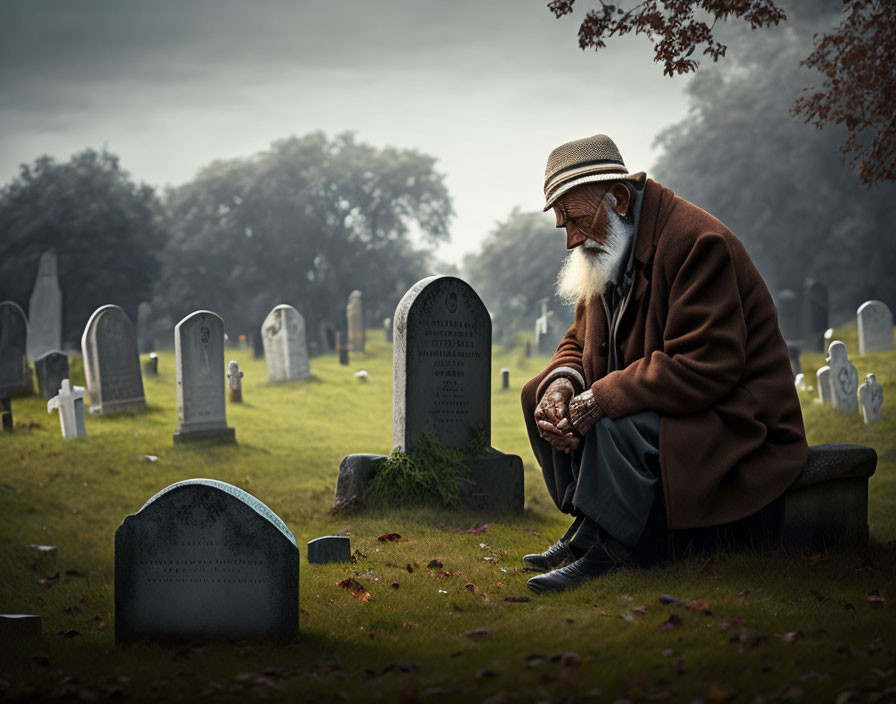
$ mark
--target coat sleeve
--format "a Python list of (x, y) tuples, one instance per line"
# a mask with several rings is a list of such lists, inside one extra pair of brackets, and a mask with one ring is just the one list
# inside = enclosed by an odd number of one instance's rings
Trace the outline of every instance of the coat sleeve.
[(725, 236), (709, 233), (698, 236), (684, 257), (665, 255), (672, 261), (656, 263), (668, 267), (675, 261), (681, 263), (666, 269), (669, 284), (669, 304), (663, 339), (663, 348), (595, 381), (591, 388), (599, 405), (608, 417), (616, 418), (651, 409), (664, 415), (683, 415), (698, 412), (713, 405), (726, 396), (740, 380), (746, 364), (746, 325), (733, 256)]

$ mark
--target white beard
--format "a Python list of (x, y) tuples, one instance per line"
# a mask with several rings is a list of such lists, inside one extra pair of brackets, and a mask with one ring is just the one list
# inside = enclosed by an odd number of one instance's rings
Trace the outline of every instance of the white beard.
[(629, 241), (633, 234), (631, 225), (627, 225), (615, 211), (610, 208), (609, 213), (610, 226), (606, 243), (602, 245), (590, 239), (570, 251), (560, 270), (556, 285), (556, 293), (563, 303), (567, 305), (586, 304), (600, 296), (606, 288), (608, 283), (615, 280)]

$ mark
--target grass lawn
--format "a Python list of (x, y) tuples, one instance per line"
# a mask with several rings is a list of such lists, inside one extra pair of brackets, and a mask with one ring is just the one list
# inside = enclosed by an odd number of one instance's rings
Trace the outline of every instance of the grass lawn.
[[(896, 410), (896, 352), (854, 358), (861, 377), (874, 370), (885, 391), (884, 422), (872, 427), (814, 402), (815, 391), (801, 395), (810, 443), (845, 442), (874, 446), (880, 458), (870, 489), (871, 545), (866, 549), (810, 555), (797, 552), (719, 554), (688, 559), (665, 567), (617, 573), (569, 593), (511, 601), (527, 594), (520, 556), (546, 548), (569, 524), (551, 503), (530, 452), (519, 408), (519, 389), (545, 362), (497, 347), (493, 358), (492, 445), (525, 460), (527, 510), (513, 519), (427, 509), (336, 517), (329, 514), (340, 458), (352, 452), (388, 453), (391, 443), (391, 348), (375, 330), (368, 351), (341, 368), (334, 357), (312, 358), (312, 381), (269, 385), (264, 364), (247, 350), (226, 350), (245, 372), (243, 405), (228, 405), (228, 423), (236, 429), (236, 446), (173, 446), (177, 412), (173, 352), (160, 352), (159, 377), (144, 379), (148, 412), (86, 419), (87, 439), (62, 440), (57, 418), (38, 397), (14, 400), (15, 434), (0, 437), (0, 612), (41, 614), (44, 636), (30, 642), (3, 636), (0, 645), (0, 698), (92, 701), (118, 695), (131, 699), (240, 701), (255, 696), (307, 701), (662, 701), (751, 702), (758, 701), (896, 702)], [(242, 487), (270, 506), (294, 532), (300, 547), (300, 640), (287, 646), (221, 642), (115, 648), (113, 636), (113, 534), (124, 518), (164, 486), (191, 477), (213, 477)], [(303, 546), (309, 539), (349, 530), (357, 564), (308, 566)], [(365, 603), (336, 584), (350, 575), (362, 583), (373, 599)], [(803, 366), (812, 384), (823, 355), (803, 354)], [(659, 603), (661, 593), (698, 604), (703, 610)], [(500, 391), (500, 368), (511, 369), (511, 391)], [(408, 542), (380, 543), (378, 535), (398, 531)], [(854, 326), (837, 335), (857, 352)], [(56, 545), (56, 551), (40, 554), (30, 544)], [(367, 384), (352, 377), (361, 367), (370, 373)], [(443, 569), (427, 568), (433, 558), (443, 562)], [(75, 365), (75, 383), (83, 384), (83, 373)], [(484, 533), (467, 530), (490, 522)]]

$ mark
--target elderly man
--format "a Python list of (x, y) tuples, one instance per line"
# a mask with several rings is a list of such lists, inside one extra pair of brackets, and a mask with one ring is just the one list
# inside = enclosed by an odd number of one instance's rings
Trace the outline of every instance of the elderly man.
[(570, 251), (558, 279), (558, 295), (575, 306), (575, 320), (545, 370), (522, 389), (522, 404), (532, 447), (551, 495), (560, 510), (576, 517), (568, 532), (544, 553), (524, 556), (524, 562), (547, 572), (529, 579), (528, 587), (538, 593), (560, 591), (626, 565), (643, 565), (660, 555), (671, 530), (725, 525), (755, 514), (780, 496), (795, 479), (807, 457), (805, 434), (788, 355), (770, 294), (741, 242), (723, 223), (643, 174), (629, 174), (615, 144), (603, 134), (561, 145), (549, 155), (545, 180), (546, 211), (552, 207)]

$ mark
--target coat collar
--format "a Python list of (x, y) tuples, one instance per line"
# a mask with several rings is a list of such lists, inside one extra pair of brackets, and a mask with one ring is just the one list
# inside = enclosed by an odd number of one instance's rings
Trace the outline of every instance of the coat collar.
[(657, 242), (672, 210), (673, 201), (675, 197), (673, 191), (648, 178), (645, 187), (635, 248), (634, 257), (638, 263), (634, 294), (635, 298), (641, 298), (649, 283), (647, 276), (647, 263), (652, 259)]

